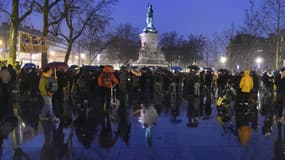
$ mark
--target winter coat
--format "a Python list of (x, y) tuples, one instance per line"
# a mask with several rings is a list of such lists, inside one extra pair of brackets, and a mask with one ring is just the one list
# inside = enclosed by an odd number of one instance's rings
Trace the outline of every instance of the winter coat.
[[(100, 73), (100, 74), (97, 81), (98, 83), (98, 85), (99, 87), (112, 88), (112, 85), (115, 84), (115, 85), (119, 84), (119, 82), (114, 74), (114, 72), (113, 68), (109, 66), (105, 66), (102, 73)], [(106, 80), (107, 79), (109, 80)]]
[(274, 75), (272, 74), (267, 73), (269, 72), (265, 72), (263, 75), (262, 80), (266, 88), (272, 88), (273, 90), (274, 82)]
[(40, 77), (39, 86), (39, 90), (41, 94), (41, 96), (48, 96), (48, 91), (49, 79), (51, 78), (48, 74), (44, 73), (43, 72), (41, 79)]
[(248, 93), (252, 90), (253, 86), (253, 78), (249, 75), (249, 71), (247, 69), (244, 73), (243, 77), (241, 78), (239, 86), (241, 90), (242, 93)]
[(194, 85), (196, 81), (196, 77), (195, 77), (194, 73), (188, 73), (190, 74), (186, 75), (186, 78), (184, 82), (185, 83), (183, 91), (184, 91), (184, 96), (188, 96), (196, 94), (195, 93)]

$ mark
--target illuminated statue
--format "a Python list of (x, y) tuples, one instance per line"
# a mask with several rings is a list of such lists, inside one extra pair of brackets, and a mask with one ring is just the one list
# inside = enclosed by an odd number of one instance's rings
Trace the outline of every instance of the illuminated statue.
[(153, 24), (153, 9), (151, 4), (149, 2), (148, 7), (148, 11), (146, 19), (146, 25), (147, 25), (145, 29), (143, 30), (146, 32), (157, 32)]

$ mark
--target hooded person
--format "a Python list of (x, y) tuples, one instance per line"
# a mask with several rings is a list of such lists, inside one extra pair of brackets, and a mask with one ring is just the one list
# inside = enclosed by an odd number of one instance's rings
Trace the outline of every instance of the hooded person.
[(253, 80), (253, 79), (250, 74), (249, 70), (245, 70), (243, 75), (240, 81), (239, 87), (241, 90), (241, 96), (242, 100), (248, 100), (249, 96), (250, 93), (253, 88), (254, 85)]
[[(103, 67), (103, 72), (100, 73), (97, 80), (99, 86), (102, 93), (101, 96), (102, 96), (103, 108), (104, 112), (108, 109), (110, 105), (111, 91), (112, 88), (114, 84), (117, 85), (119, 84), (119, 82), (114, 73), (114, 71), (112, 67), (107, 65)], [(106, 104), (103, 103), (106, 102)]]

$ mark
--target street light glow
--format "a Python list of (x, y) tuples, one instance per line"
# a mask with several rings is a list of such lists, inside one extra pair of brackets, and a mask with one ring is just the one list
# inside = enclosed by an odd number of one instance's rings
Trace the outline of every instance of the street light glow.
[(85, 59), (86, 55), (83, 53), (79, 56), (83, 59)]
[(255, 61), (256, 61), (257, 64), (259, 64), (263, 62), (263, 59), (261, 57), (257, 57)]
[(98, 63), (101, 59), (101, 55), (99, 53), (96, 58), (96, 59)]
[(220, 60), (222, 64), (226, 64), (225, 63), (227, 60), (227, 58), (223, 56), (222, 56)]
[(257, 68), (260, 69), (260, 65), (263, 61), (263, 58), (259, 57), (258, 56), (255, 60), (255, 61), (257, 64)]
[(50, 52), (51, 56), (55, 56), (55, 52), (53, 51)]
[(0, 45), (4, 44), (3, 43), (2, 39), (1, 41), (0, 39)]

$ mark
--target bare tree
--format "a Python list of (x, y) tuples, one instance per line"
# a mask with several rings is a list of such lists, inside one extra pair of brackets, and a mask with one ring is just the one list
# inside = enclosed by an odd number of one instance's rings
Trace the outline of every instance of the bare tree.
[[(58, 23), (57, 27), (55, 28), (54, 33), (62, 37), (68, 42), (68, 46), (65, 57), (64, 62), (68, 62), (72, 49), (73, 44), (81, 35), (90, 21), (95, 21), (92, 23), (105, 23), (105, 21), (109, 19), (108, 15), (111, 5), (115, 4), (116, 0), (102, 0), (98, 1), (92, 0), (63, 0), (64, 2), (64, 9), (63, 7), (64, 13), (64, 23)], [(64, 26), (68, 27), (67, 28), (67, 32), (66, 34), (63, 30)], [(104, 25), (98, 24), (98, 26), (102, 26)]]
[[(165, 57), (168, 62), (170, 62), (171, 66), (173, 64), (175, 60), (174, 58), (176, 58), (179, 51), (179, 47), (182, 47), (182, 43), (184, 44), (188, 43), (186, 42), (183, 43), (182, 40), (184, 40), (184, 37), (179, 37), (178, 33), (174, 31), (170, 32), (162, 33), (161, 36), (160, 41), (159, 43), (162, 48), (163, 52), (165, 53)], [(181, 42), (180, 45), (181, 46), (179, 46), (179, 42)]]
[(139, 29), (136, 27), (130, 24), (119, 24), (115, 29), (114, 33), (112, 33), (110, 41), (112, 42), (110, 46), (110, 48), (117, 52), (118, 52), (121, 64), (122, 63), (128, 63), (130, 59), (131, 60), (134, 60), (138, 58), (138, 50), (140, 46), (139, 45)]
[(281, 41), (280, 30), (285, 27), (285, 0), (263, 0), (261, 12), (262, 13), (263, 27), (264, 31), (268, 33), (274, 33), (275, 35), (275, 41), (274, 39), (275, 45), (275, 69), (277, 69), (279, 67), (280, 63), (280, 45)]
[(251, 0), (250, 3), (250, 8), (245, 10), (244, 23), (242, 27), (241, 25), (241, 31), (243, 34), (247, 34), (255, 36), (261, 36), (263, 31), (262, 23), (261, 18), (261, 16), (259, 12), (255, 7), (255, 5), (253, 1)]
[(226, 56), (228, 60), (227, 64), (231, 64), (229, 66), (231, 69), (232, 60), (232, 56), (231, 52), (228, 52), (228, 48), (231, 41), (235, 36), (237, 33), (236, 25), (233, 22), (230, 27), (226, 29), (222, 32), (220, 33), (214, 33), (212, 40), (213, 45), (213, 49), (215, 66), (220, 66), (219, 61), (221, 57), (222, 56)]
[[(11, 7), (11, 12), (8, 11), (10, 11), (6, 5), (5, 6), (2, 0), (0, 3), (0, 11), (1, 11), (7, 14), (10, 20), (10, 24), (9, 41), (9, 47), (8, 64), (16, 65), (16, 55), (17, 49), (16, 47), (18, 34), (18, 30), (20, 26), (22, 21), (24, 21), (24, 19), (32, 13), (34, 4), (33, 0), (27, 0), (22, 3), (21, 4), (20, 0), (11, 0), (13, 1), (8, 0), (10, 1), (6, 4), (10, 4), (12, 8)], [(26, 8), (26, 9), (20, 16), (20, 7), (24, 9)]]
[(41, 13), (43, 17), (43, 25), (42, 34), (45, 44), (45, 46), (42, 52), (41, 61), (41, 65), (44, 66), (46, 65), (48, 61), (47, 56), (47, 38), (49, 31), (49, 27), (56, 24), (60, 23), (60, 22), (62, 19), (62, 14), (58, 12), (57, 12), (53, 9), (63, 0), (36, 0), (35, 5), (36, 3), (37, 11)]
[(166, 60), (170, 62), (170, 65), (175, 65), (186, 66), (193, 63), (199, 64), (203, 64), (202, 63), (204, 56), (205, 39), (203, 35), (197, 35), (199, 36), (194, 35), (190, 35), (186, 38), (182, 37), (184, 36), (180, 36), (175, 32), (170, 32), (168, 33), (163, 33), (161, 37), (160, 44), (164, 53), (165, 53)]
[[(256, 47), (257, 41), (259, 36), (260, 37), (262, 34), (262, 28), (261, 15), (260, 15), (258, 10), (256, 9), (253, 1), (251, 0), (249, 9), (246, 9), (245, 12), (244, 18), (244, 22), (243, 26), (240, 27), (240, 32), (239, 30), (236, 38), (235, 36), (235, 42), (237, 41), (237, 37), (241, 39), (244, 42), (241, 42), (242, 46), (239, 47), (242, 47), (243, 52), (239, 53), (240, 54), (245, 58), (246, 62), (246, 68), (249, 68), (254, 58), (254, 55), (249, 53), (252, 53), (252, 49)], [(233, 60), (233, 56), (232, 55), (231, 60)], [(231, 61), (231, 64), (233, 64), (233, 61)]]
[(95, 20), (90, 20), (87, 24), (85, 29), (79, 39), (79, 43), (80, 42), (78, 47), (81, 47), (87, 50), (88, 51), (88, 55), (87, 60), (88, 58), (88, 64), (91, 65), (99, 54), (110, 45), (111, 42), (110, 41), (109, 35), (105, 33), (106, 26), (108, 25), (109, 21), (109, 20), (104, 17), (94, 17), (92, 17), (97, 19)]

